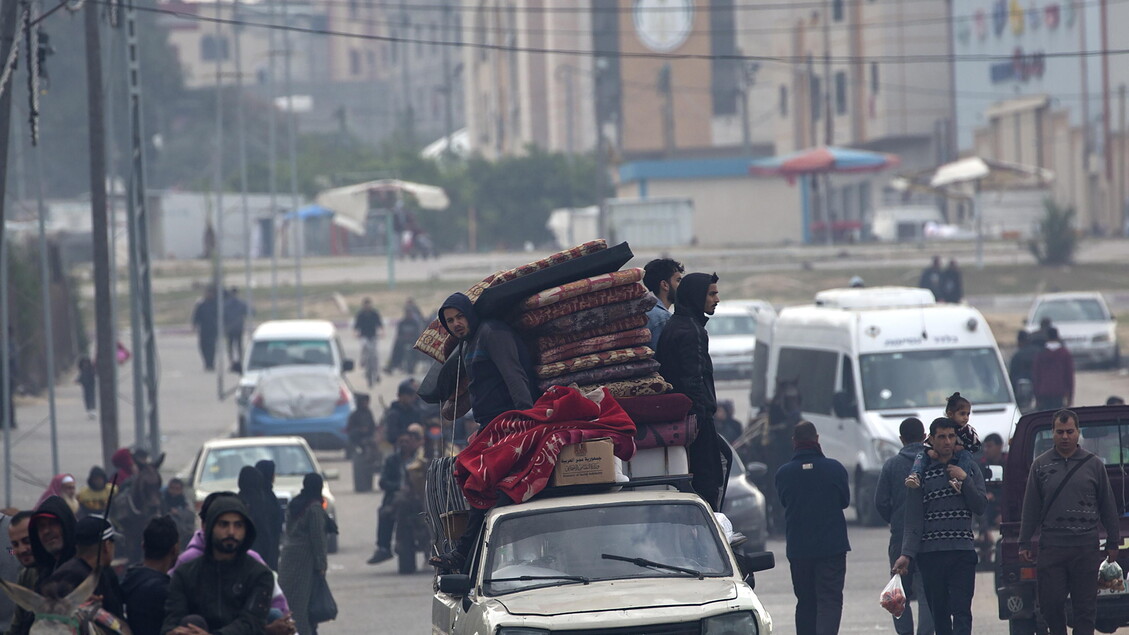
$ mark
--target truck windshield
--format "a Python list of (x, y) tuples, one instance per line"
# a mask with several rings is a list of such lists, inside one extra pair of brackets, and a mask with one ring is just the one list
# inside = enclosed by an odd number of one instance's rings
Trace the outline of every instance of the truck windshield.
[[(1107, 465), (1115, 466), (1129, 463), (1129, 424), (1119, 426), (1116, 421), (1108, 422), (1089, 422), (1081, 425), (1079, 442), (1081, 447), (1092, 453)], [(1038, 431), (1035, 436), (1032, 459), (1054, 447), (1053, 431), (1050, 427)]]
[(867, 410), (903, 408), (944, 407), (948, 396), (958, 391), (975, 405), (993, 403), (1009, 403), (1011, 399), (1006, 378), (995, 349), (983, 348), (927, 350), (861, 355), (859, 360), (863, 393)]
[[(731, 575), (731, 568), (714, 521), (700, 504), (676, 502), (610, 505), (564, 509), (511, 516), (501, 520), (494, 526), (489, 539), (484, 574), (486, 594), (496, 596), (532, 588), (575, 583), (569, 581), (581, 578), (591, 581), (633, 578), (688, 577), (682, 570), (691, 570), (705, 577)], [(665, 567), (642, 567), (630, 562), (602, 557), (607, 553), (662, 563)]]

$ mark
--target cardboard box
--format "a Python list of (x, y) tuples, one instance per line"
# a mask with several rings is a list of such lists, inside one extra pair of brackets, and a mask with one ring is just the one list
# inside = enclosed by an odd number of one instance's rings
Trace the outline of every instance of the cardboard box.
[(563, 446), (551, 479), (551, 486), (562, 486), (604, 483), (615, 483), (615, 476), (613, 446), (611, 439), (606, 437), (586, 441), (578, 444)]

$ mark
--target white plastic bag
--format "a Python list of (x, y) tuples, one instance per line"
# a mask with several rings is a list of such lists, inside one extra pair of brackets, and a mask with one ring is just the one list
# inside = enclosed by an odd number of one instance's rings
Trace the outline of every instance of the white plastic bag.
[(897, 619), (902, 616), (907, 605), (907, 599), (904, 590), (902, 580), (900, 575), (895, 574), (883, 589), (880, 596), (880, 605)]
[(1099, 569), (1098, 586), (1099, 590), (1109, 590), (1117, 592), (1122, 592), (1125, 588), (1125, 580), (1123, 570), (1116, 561), (1110, 562), (1104, 559)]

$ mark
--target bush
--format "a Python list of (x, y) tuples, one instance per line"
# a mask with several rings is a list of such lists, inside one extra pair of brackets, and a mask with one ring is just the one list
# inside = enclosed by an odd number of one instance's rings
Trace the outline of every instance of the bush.
[(1061, 207), (1047, 197), (1044, 201), (1044, 215), (1041, 221), (1037, 235), (1029, 243), (1029, 249), (1040, 265), (1049, 266), (1071, 264), (1077, 247), (1077, 236), (1072, 223), (1077, 212), (1071, 207)]

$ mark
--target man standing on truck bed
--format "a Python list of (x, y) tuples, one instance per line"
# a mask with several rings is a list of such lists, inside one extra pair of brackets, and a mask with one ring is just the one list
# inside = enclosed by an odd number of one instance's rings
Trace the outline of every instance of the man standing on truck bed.
[(709, 338), (705, 326), (709, 315), (713, 315), (720, 301), (716, 274), (692, 273), (683, 277), (678, 287), (674, 314), (665, 327), (658, 343), (657, 355), (662, 376), (671, 383), (675, 391), (686, 395), (692, 402), (690, 413), (697, 416), (698, 436), (687, 448), (690, 471), (693, 475), (692, 487), (697, 494), (707, 502), (714, 511), (721, 511), (719, 504), (724, 483), (720, 448), (714, 422), (717, 406), (712, 363), (709, 353)]
[(982, 475), (978, 469), (968, 473), (951, 461), (955, 453), (957, 423), (944, 416), (931, 422), (929, 441), (938, 458), (929, 457), (921, 487), (909, 489), (906, 494), (904, 535), (901, 553), (892, 570), (893, 574), (906, 575), (913, 560), (922, 574), (925, 591), (937, 635), (970, 635), (972, 631), (972, 600), (974, 595), (977, 555), (972, 524), (973, 516), (983, 514), (986, 506), (986, 491)]
[(1020, 558), (1032, 562), (1031, 540), (1036, 528), (1040, 531), (1039, 550), (1036, 566), (1038, 607), (1052, 635), (1066, 635), (1065, 598), (1069, 592), (1073, 613), (1073, 634), (1090, 635), (1095, 631), (1097, 592), (1097, 570), (1100, 560), (1098, 523), (1106, 529), (1107, 561), (1116, 562), (1120, 542), (1118, 511), (1104, 463), (1079, 445), (1078, 415), (1071, 410), (1063, 409), (1055, 413), (1053, 420), (1054, 447), (1035, 458), (1031, 466), (1022, 507), (1019, 546)]

